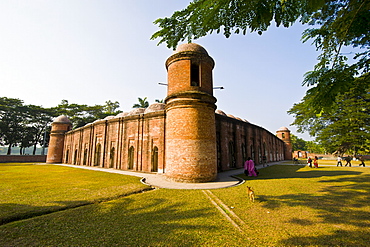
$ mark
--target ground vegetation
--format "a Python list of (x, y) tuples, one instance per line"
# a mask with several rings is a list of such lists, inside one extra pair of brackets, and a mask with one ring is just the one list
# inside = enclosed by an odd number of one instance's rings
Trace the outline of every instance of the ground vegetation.
[[(0, 184), (4, 196), (0, 197), (1, 215), (2, 219), (17, 212), (24, 216), (23, 220), (15, 219), (0, 226), (0, 242), (5, 246), (141, 246), (330, 246), (368, 246), (370, 239), (370, 208), (368, 204), (370, 188), (368, 168), (358, 167), (358, 162), (354, 161), (351, 167), (335, 167), (336, 161), (326, 161), (320, 160), (318, 169), (297, 165), (277, 165), (261, 169), (259, 177), (239, 176), (247, 181), (236, 187), (212, 190), (181, 190), (159, 189), (136, 193), (137, 189), (133, 189), (131, 195), (121, 196), (124, 191), (130, 192), (130, 188), (143, 188), (137, 177), (131, 180), (128, 176), (47, 165), (15, 164), (0, 164), (0, 173), (7, 182)], [(254, 203), (250, 202), (246, 190), (246, 186), (252, 186), (257, 198)], [(38, 209), (53, 209), (36, 215), (31, 215)], [(58, 206), (72, 205), (78, 203), (78, 206), (61, 210)], [(31, 179), (27, 182), (24, 178), (30, 175)], [(335, 166), (329, 167), (321, 167), (325, 164)]]

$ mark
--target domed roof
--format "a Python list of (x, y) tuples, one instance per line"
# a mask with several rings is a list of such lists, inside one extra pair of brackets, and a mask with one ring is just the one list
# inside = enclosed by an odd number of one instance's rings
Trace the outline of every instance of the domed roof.
[(115, 118), (118, 118), (127, 116), (130, 114), (127, 112), (123, 112), (118, 114), (117, 114)]
[(178, 46), (176, 50), (173, 52), (176, 53), (188, 51), (196, 52), (200, 53), (204, 53), (204, 54), (208, 55), (207, 51), (201, 46), (195, 43), (185, 43), (187, 44), (182, 44)]
[(286, 127), (281, 127), (277, 130), (280, 131), (291, 131)]
[(115, 118), (115, 116), (108, 116), (103, 119), (105, 120), (109, 120)]
[(226, 113), (225, 113), (221, 110), (217, 109), (215, 112), (215, 113), (220, 115), (227, 116)]
[(160, 111), (165, 109), (165, 104), (163, 103), (155, 103), (151, 104), (148, 108), (145, 109), (144, 113), (148, 113), (153, 112)]
[(146, 108), (136, 108), (132, 110), (131, 110), (128, 115), (129, 116), (136, 115), (144, 113), (144, 112)]
[(71, 123), (71, 122), (68, 117), (64, 116), (66, 115), (61, 115), (54, 119), (53, 123)]

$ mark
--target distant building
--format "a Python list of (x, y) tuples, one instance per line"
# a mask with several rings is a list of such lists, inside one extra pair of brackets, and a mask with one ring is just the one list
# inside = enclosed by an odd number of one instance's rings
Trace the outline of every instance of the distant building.
[(267, 162), (279, 161), (292, 158), (290, 138), (290, 131), (286, 128), (280, 128), (277, 132), (277, 136), (260, 127), (216, 109), (216, 99), (213, 95), (213, 85), (212, 72), (214, 65), (214, 61), (204, 48), (194, 43), (181, 45), (167, 60), (166, 65), (168, 73), (168, 89), (165, 103), (157, 103), (150, 105), (147, 109), (140, 108), (96, 121), (78, 129), (71, 130), (71, 121), (64, 116), (57, 117), (53, 122), (47, 158), (47, 163), (61, 163), (148, 172), (164, 173), (169, 179), (186, 182), (205, 182), (214, 180), (218, 172), (242, 167), (247, 157), (251, 157), (257, 164), (261, 163), (264, 156)]

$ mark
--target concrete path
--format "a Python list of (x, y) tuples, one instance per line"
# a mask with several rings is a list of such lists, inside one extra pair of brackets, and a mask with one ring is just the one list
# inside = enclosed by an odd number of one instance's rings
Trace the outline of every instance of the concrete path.
[[(214, 189), (225, 188), (239, 185), (245, 182), (243, 180), (233, 176), (243, 173), (243, 168), (236, 169), (218, 173), (216, 181), (211, 182), (199, 183), (187, 183), (175, 182), (167, 179), (164, 174), (150, 173), (138, 172), (104, 168), (87, 166), (72, 165), (66, 164), (54, 164), (57, 165), (71, 167), (76, 168), (93, 170), (113, 173), (134, 176), (141, 177), (143, 183), (157, 188), (178, 189)], [(274, 163), (270, 163), (267, 165), (275, 165), (280, 163), (278, 162)], [(263, 168), (261, 164), (255, 167), (259, 169)]]

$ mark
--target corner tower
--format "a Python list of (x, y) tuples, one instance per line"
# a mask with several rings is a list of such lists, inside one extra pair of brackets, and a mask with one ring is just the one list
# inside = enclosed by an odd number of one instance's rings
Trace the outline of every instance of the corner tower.
[(168, 89), (167, 96), (165, 100), (166, 108), (165, 158), (166, 166), (166, 176), (171, 179), (176, 181), (191, 182), (206, 182), (216, 179), (217, 173), (217, 160), (215, 118), (215, 105), (216, 99), (213, 95), (213, 90), (212, 71), (214, 67), (214, 62), (205, 49), (199, 45), (193, 43), (185, 44), (179, 46), (172, 56), (169, 57), (166, 62), (166, 68), (168, 72)]
[(71, 130), (72, 125), (70, 121), (66, 116), (62, 115), (58, 117), (53, 121), (51, 129), (50, 138), (46, 163), (62, 163), (63, 157), (64, 141), (65, 137), (65, 133), (70, 130)]
[(290, 131), (289, 129), (285, 127), (280, 127), (276, 132), (277, 137), (283, 141), (286, 145), (285, 144), (284, 154), (284, 158), (287, 160), (291, 160), (292, 158), (292, 145), (290, 135)]

